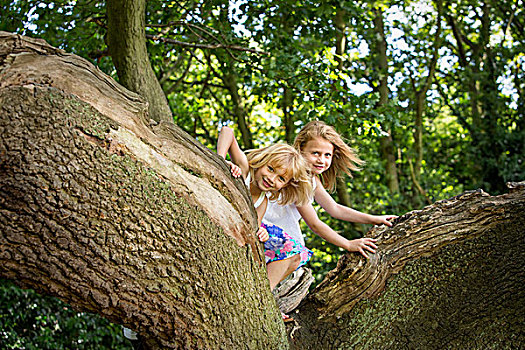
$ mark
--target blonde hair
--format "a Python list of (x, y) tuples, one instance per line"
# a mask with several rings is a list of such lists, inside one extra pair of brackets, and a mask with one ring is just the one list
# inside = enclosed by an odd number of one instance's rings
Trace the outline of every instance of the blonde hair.
[(331, 126), (321, 121), (311, 121), (304, 126), (298, 134), (294, 142), (294, 147), (302, 152), (308, 141), (320, 137), (331, 143), (334, 147), (332, 162), (331, 166), (327, 170), (321, 174), (321, 182), (326, 189), (331, 192), (335, 191), (337, 177), (341, 176), (345, 173), (352, 178), (352, 171), (357, 171), (361, 170), (359, 166), (365, 163), (357, 155), (356, 150), (347, 145), (339, 133)]
[(300, 206), (307, 204), (313, 190), (311, 180), (311, 176), (308, 163), (302, 156), (300, 152), (291, 146), (286, 144), (276, 144), (259, 149), (246, 151), (250, 170), (251, 178), (254, 179), (254, 172), (268, 164), (276, 169), (280, 168), (288, 171), (285, 173), (290, 175), (290, 181), (277, 192), (271, 192), (270, 200), (278, 200), (279, 205), (285, 205), (295, 203)]

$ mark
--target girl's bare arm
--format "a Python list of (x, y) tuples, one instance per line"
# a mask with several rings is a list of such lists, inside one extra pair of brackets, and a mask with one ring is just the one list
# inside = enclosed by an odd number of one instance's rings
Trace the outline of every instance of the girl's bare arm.
[(314, 196), (315, 200), (328, 214), (337, 219), (351, 222), (369, 224), (384, 224), (388, 226), (392, 226), (390, 220), (398, 217), (394, 215), (370, 215), (342, 205), (338, 204), (326, 190), (323, 186), (318, 178), (316, 178), (317, 184)]
[(220, 130), (217, 146), (217, 152), (221, 157), (226, 158), (226, 154), (229, 154), (231, 159), (233, 163), (232, 168), (232, 174), (237, 177), (240, 175), (233, 165), (237, 166), (242, 173), (243, 176), (246, 177), (249, 170), (249, 166), (247, 158), (244, 152), (240, 148), (234, 135), (233, 129), (225, 126)]
[(311, 204), (296, 208), (312, 231), (327, 241), (349, 251), (358, 252), (368, 259), (367, 253), (374, 253), (377, 248), (375, 244), (376, 240), (371, 238), (362, 238), (351, 240), (349, 240), (340, 235), (319, 219), (315, 210)]

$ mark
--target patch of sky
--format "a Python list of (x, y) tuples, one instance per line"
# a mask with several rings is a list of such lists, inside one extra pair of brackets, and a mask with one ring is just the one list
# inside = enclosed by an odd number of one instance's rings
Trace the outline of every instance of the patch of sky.
[[(362, 83), (354, 80), (351, 76), (345, 74), (341, 77), (345, 80), (346, 85), (352, 94), (359, 96), (371, 92), (372, 88), (366, 83)], [(370, 50), (367, 42), (361, 39), (357, 47), (353, 47), (348, 50), (348, 59), (357, 59), (366, 57), (370, 54)]]
[(233, 25), (234, 30), (236, 34), (242, 37), (251, 37), (251, 32), (245, 28), (244, 24), (248, 18), (246, 14), (242, 11), (240, 7), (246, 3), (246, 1), (238, 1), (229, 1), (228, 12), (229, 10), (228, 16), (230, 21)]
[(510, 75), (510, 69), (507, 75), (498, 77), (497, 82), (500, 90), (503, 95), (511, 98), (511, 102), (509, 105), (510, 108), (515, 109), (517, 108), (517, 104), (519, 96), (518, 92), (514, 85), (514, 77)]
[[(74, 7), (78, 1), (69, 1), (63, 3), (57, 7), (55, 3), (50, 3), (40, 2), (29, 10), (27, 16), (27, 21), (24, 22), (24, 28), (31, 32), (36, 32), (38, 29), (37, 25), (33, 23), (39, 19), (38, 8), (42, 9), (47, 8), (54, 10), (58, 13), (65, 16), (72, 16)], [(75, 27), (75, 21), (69, 23), (66, 29), (70, 30)]]
[(349, 50), (349, 55), (352, 56), (357, 56), (358, 58), (362, 58), (368, 55), (369, 55), (369, 47), (367, 42), (363, 40), (361, 40), (358, 46)]
[(371, 87), (368, 84), (356, 82), (352, 82), (349, 76), (345, 76), (345, 80), (349, 89), (351, 93), (355, 95), (360, 96), (364, 94), (369, 93), (373, 91)]
[(37, 26), (32, 22), (37, 20), (39, 16), (38, 15), (36, 12), (37, 8), (35, 7), (34, 7), (30, 9), (27, 15), (27, 19), (28, 19), (24, 24), (24, 28), (25, 28), (32, 32), (37, 30)]

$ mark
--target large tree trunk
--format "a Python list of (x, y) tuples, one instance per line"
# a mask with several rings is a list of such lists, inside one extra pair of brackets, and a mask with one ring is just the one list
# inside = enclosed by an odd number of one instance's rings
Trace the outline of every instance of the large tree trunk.
[[(261, 249), (255, 239), (256, 218), (244, 184), (231, 178), (223, 161), (172, 125), (162, 123), (152, 131), (143, 124), (147, 104), (137, 95), (125, 90), (86, 61), (38, 41), (0, 31), (0, 278), (14, 279), (19, 285), (61, 298), (80, 310), (94, 312), (139, 332), (150, 348), (215, 348), (284, 349), (288, 347), (285, 330), (262, 267)], [(349, 253), (297, 310), (296, 323), (289, 326), (291, 343), (297, 349), (481, 348), (521, 348), (525, 340), (524, 260), (525, 188), (523, 183), (508, 194), (495, 197), (477, 191), (437, 203), (399, 218), (393, 228), (378, 227), (368, 235), (378, 238), (379, 251), (367, 261)]]
[(298, 309), (298, 314), (294, 315), (301, 327), (294, 329), (291, 335), (297, 349), (521, 349), (525, 341), (525, 271), (525, 231), (525, 183), (521, 182), (510, 194), (492, 197), (482, 191), (475, 191), (436, 203), (421, 210), (409, 213), (399, 218), (393, 228), (377, 227), (368, 234), (378, 239), (379, 251), (367, 262), (356, 254), (347, 254), (339, 261), (337, 266)]
[(147, 103), (137, 95), (121, 87), (85, 60), (52, 47), (40, 40), (0, 32), (0, 128), (2, 137), (0, 147), (0, 277), (14, 280), (18, 285), (58, 297), (80, 310), (94, 312), (137, 331), (151, 348), (287, 348), (286, 333), (267, 281), (261, 249), (255, 238), (256, 218), (244, 185), (231, 177), (222, 160), (169, 123), (162, 123), (154, 130), (148, 129), (142, 119), (147, 115)]

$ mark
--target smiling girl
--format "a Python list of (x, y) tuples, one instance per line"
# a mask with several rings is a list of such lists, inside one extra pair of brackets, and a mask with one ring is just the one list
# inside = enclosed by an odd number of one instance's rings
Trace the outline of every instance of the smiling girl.
[(256, 150), (249, 150), (246, 155), (240, 148), (234, 136), (233, 129), (224, 126), (219, 133), (217, 152), (224, 159), (228, 153), (232, 161), (225, 161), (230, 165), (232, 176), (237, 177), (242, 176), (249, 190), (258, 218), (259, 228), (257, 234), (261, 242), (265, 242), (265, 257), (271, 256), (266, 265), (271, 289), (273, 290), (291, 264), (299, 264), (301, 259), (307, 261), (310, 253), (307, 249), (280, 228), (261, 223), (270, 199), (284, 206), (295, 204), (306, 205), (312, 192), (311, 178), (308, 164), (299, 152), (294, 147), (284, 144), (276, 144)]
[[(392, 215), (370, 215), (339, 204), (333, 199), (326, 189), (331, 191), (335, 189), (337, 176), (345, 173), (351, 176), (351, 171), (356, 171), (363, 162), (358, 158), (355, 151), (346, 144), (334, 128), (320, 121), (312, 121), (304, 126), (295, 139), (294, 146), (301, 153), (310, 166), (312, 177), (313, 195), (310, 200), (305, 206), (299, 203), (284, 205), (275, 201), (270, 201), (263, 221), (266, 225), (275, 225), (281, 228), (304, 248), (305, 243), (299, 224), (302, 217), (312, 231), (327, 241), (351, 252), (358, 252), (368, 259), (368, 253), (375, 253), (377, 248), (375, 239), (363, 238), (349, 240), (339, 234), (319, 219), (312, 203), (314, 199), (327, 213), (336, 219), (358, 223), (392, 226), (391, 220), (398, 216)], [(288, 260), (289, 266), (285, 267), (281, 281), (303, 263), (295, 261)]]

